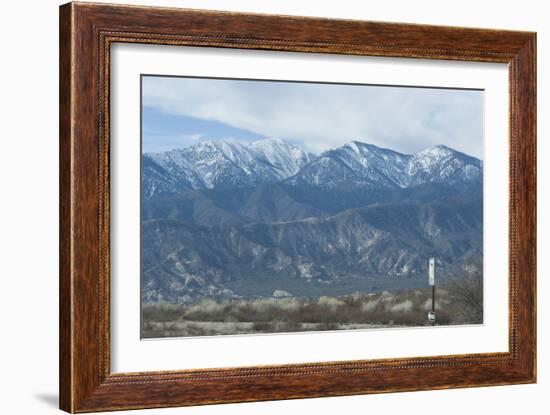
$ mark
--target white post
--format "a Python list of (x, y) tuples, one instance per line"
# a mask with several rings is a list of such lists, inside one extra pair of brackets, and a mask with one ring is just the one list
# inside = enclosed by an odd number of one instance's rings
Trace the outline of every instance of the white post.
[(436, 285), (435, 284), (435, 258), (430, 258), (429, 261), (429, 284), (432, 286)]
[(429, 283), (432, 288), (432, 308), (430, 312), (428, 314), (428, 318), (429, 322), (433, 325), (435, 324), (435, 258), (430, 258), (429, 261)]

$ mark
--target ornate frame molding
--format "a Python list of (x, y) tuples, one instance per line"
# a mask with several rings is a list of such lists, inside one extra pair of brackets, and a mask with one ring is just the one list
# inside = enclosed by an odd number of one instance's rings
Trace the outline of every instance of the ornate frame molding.
[[(70, 3), (60, 8), (60, 372), (60, 407), (70, 412), (192, 405), (210, 403), (282, 399), (534, 382), (536, 375), (535, 273), (536, 227), (536, 126), (536, 37), (533, 33), (322, 19), (78, 3)], [(510, 69), (510, 234), (509, 352), (416, 358), (294, 364), (290, 365), (136, 373), (110, 373), (109, 300), (110, 229), (109, 162), (109, 91), (110, 45), (117, 42), (255, 49), (509, 63)]]

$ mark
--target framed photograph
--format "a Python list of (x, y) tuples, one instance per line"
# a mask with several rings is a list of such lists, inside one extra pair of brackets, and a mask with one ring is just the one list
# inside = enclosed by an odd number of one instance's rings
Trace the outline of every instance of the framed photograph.
[(536, 382), (536, 34), (527, 32), (98, 4), (70, 3), (60, 7), (60, 407), (69, 413), (528, 383)]
[[(405, 327), (483, 324), (483, 163), (483, 90), (240, 79), (200, 78), (142, 75), (141, 192), (141, 338), (158, 338)], [(375, 136), (377, 145), (349, 137)], [(478, 157), (448, 147), (453, 144)]]

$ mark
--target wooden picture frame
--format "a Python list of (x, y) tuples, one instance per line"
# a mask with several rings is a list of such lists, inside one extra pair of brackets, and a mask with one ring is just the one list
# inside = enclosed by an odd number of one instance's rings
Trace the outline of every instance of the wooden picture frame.
[[(536, 382), (536, 34), (525, 32), (312, 18), (83, 3), (70, 3), (60, 7), (60, 408), (69, 412), (84, 412), (329, 396), (527, 383)], [(109, 205), (109, 78), (110, 46), (117, 42), (128, 43), (204, 46), (223, 48), (252, 49), (504, 63), (509, 65), (510, 145), (509, 320), (509, 352), (394, 359), (293, 364), (273, 366), (135, 373), (110, 373)]]

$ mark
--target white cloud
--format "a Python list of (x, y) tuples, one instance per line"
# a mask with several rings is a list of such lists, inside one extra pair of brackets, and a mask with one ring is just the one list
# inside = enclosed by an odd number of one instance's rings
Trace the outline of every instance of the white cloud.
[(155, 134), (154, 143), (149, 140), (143, 140), (142, 143), (143, 147), (142, 150), (144, 153), (153, 152), (166, 151), (175, 148), (183, 148), (198, 143), (205, 135), (198, 133), (193, 133), (191, 134), (183, 134), (171, 135)]
[(355, 139), (407, 153), (413, 153), (437, 144), (444, 144), (482, 158), (483, 110), (483, 96), (481, 91), (471, 91), (438, 89), (317, 84), (159, 77), (144, 77), (143, 82), (144, 104), (171, 114), (178, 114), (225, 123), (233, 127), (244, 129), (266, 136), (301, 141), (303, 145), (313, 151), (319, 151)]

